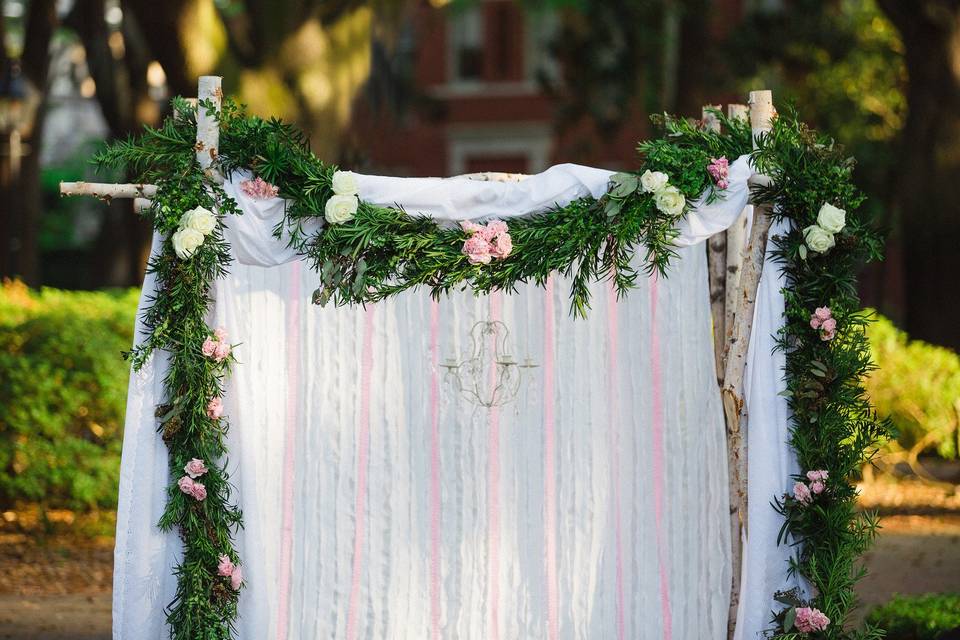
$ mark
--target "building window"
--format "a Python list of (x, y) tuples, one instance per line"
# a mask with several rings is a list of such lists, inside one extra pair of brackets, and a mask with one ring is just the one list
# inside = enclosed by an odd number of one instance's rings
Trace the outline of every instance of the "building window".
[(482, 81), (484, 73), (484, 43), (483, 16), (478, 6), (465, 9), (457, 10), (453, 13), (450, 23), (450, 50), (452, 66), (452, 80), (457, 81)]

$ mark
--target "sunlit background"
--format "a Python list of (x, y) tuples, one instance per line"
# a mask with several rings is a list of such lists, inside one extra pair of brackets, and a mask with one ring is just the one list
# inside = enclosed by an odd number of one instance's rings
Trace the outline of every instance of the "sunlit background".
[(88, 160), (100, 144), (161, 122), (173, 95), (194, 96), (198, 75), (221, 74), (225, 91), (259, 115), (280, 117), (302, 126), (320, 158), (359, 171), (395, 175), (452, 175), (480, 171), (537, 172), (558, 161), (628, 169), (636, 166), (636, 142), (654, 133), (648, 116), (665, 111), (698, 118), (704, 105), (743, 102), (749, 89), (772, 88), (779, 109), (796, 108), (809, 124), (833, 134), (858, 160), (857, 180), (869, 197), (866, 206), (888, 233), (887, 260), (862, 274), (862, 295), (884, 318), (870, 333), (880, 370), (869, 382), (879, 412), (892, 415), (899, 434), (864, 472), (862, 504), (890, 516), (877, 546), (866, 559), (873, 574), (862, 583), (863, 615), (896, 592), (941, 594), (923, 600), (897, 601), (874, 614), (895, 628), (913, 616), (929, 635), (890, 634), (892, 638), (936, 638), (943, 629), (960, 626), (960, 595), (960, 557), (960, 359), (960, 294), (954, 280), (960, 272), (960, 6), (945, 0), (413, 0), (3, 0), (0, 38), (0, 328), (0, 638), (108, 638), (113, 514), (126, 384), (126, 367), (117, 354), (131, 342), (137, 286), (141, 283), (150, 231), (128, 202), (59, 197), (60, 180), (124, 180), (124, 175), (97, 175)]

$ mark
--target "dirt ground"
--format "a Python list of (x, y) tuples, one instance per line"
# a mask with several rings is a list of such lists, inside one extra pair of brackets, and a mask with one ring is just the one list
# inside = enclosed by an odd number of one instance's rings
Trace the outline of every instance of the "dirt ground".
[[(110, 626), (112, 563), (112, 540), (109, 535), (91, 535), (87, 524), (84, 536), (77, 536), (77, 524), (63, 532), (46, 535), (40, 543), (30, 531), (36, 524), (21, 516), (14, 521), (8, 512), (0, 523), (0, 640), (110, 640)], [(864, 559), (870, 574), (860, 583), (861, 611), (888, 600), (893, 593), (960, 592), (960, 509), (955, 509), (950, 496), (940, 500), (926, 488), (862, 487), (864, 505), (887, 514), (878, 541)], [(110, 528), (101, 521), (95, 528), (102, 532)]]

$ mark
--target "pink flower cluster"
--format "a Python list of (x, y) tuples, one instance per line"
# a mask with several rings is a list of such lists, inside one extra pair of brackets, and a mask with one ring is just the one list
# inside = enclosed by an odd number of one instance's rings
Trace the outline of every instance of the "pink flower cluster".
[(826, 488), (825, 483), (829, 476), (828, 470), (811, 470), (806, 473), (806, 476), (809, 481), (809, 485), (801, 481), (796, 482), (793, 488), (794, 498), (803, 505), (809, 504), (812, 500), (814, 495), (818, 495), (824, 492)]
[(227, 334), (224, 328), (220, 327), (214, 333), (214, 337), (208, 337), (204, 342), (201, 349), (204, 356), (213, 359), (219, 363), (229, 356), (231, 352), (231, 347), (227, 340)]
[(219, 555), (218, 575), (230, 578), (231, 586), (234, 590), (238, 590), (242, 584), (243, 580), (241, 567), (234, 564), (227, 555)]
[(210, 418), (215, 420), (220, 418), (223, 414), (224, 410), (222, 399), (219, 397), (213, 397), (208, 403), (206, 409), (206, 415)]
[(830, 341), (836, 336), (837, 322), (832, 316), (831, 308), (827, 307), (818, 307), (810, 317), (810, 327), (818, 331), (822, 341)]
[(201, 483), (194, 480), (209, 471), (203, 460), (195, 458), (189, 461), (184, 467), (185, 475), (178, 480), (178, 486), (181, 491), (199, 501), (204, 500), (207, 496), (207, 492), (205, 486)]
[(830, 623), (830, 619), (818, 609), (809, 607), (798, 607), (796, 610), (796, 616), (794, 624), (797, 630), (803, 633), (810, 633), (825, 630)]
[(240, 183), (240, 188), (243, 193), (249, 197), (255, 199), (266, 199), (278, 196), (278, 187), (272, 185), (258, 176), (255, 180), (245, 180)]
[(719, 158), (712, 158), (710, 163), (707, 167), (707, 171), (713, 179), (718, 189), (723, 190), (728, 187), (729, 162), (724, 155)]
[(462, 229), (469, 234), (464, 243), (462, 250), (471, 264), (488, 264), (493, 259), (503, 259), (511, 254), (513, 246), (506, 222), (498, 220), (492, 220), (485, 225), (481, 225), (468, 221), (461, 222)]

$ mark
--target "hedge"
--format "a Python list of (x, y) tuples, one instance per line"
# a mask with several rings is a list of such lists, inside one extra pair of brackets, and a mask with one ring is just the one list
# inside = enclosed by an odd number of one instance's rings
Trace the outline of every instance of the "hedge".
[(115, 507), (128, 371), (120, 353), (131, 346), (137, 300), (137, 291), (71, 292), (49, 289), (33, 292), (17, 281), (0, 285), (0, 469), (0, 504), (7, 509), (19, 501), (35, 502), (47, 507), (81, 508)]
[(925, 594), (918, 596), (896, 596), (889, 602), (871, 611), (867, 618), (868, 622), (887, 630), (886, 640), (938, 640), (947, 632), (960, 628), (960, 594)]

